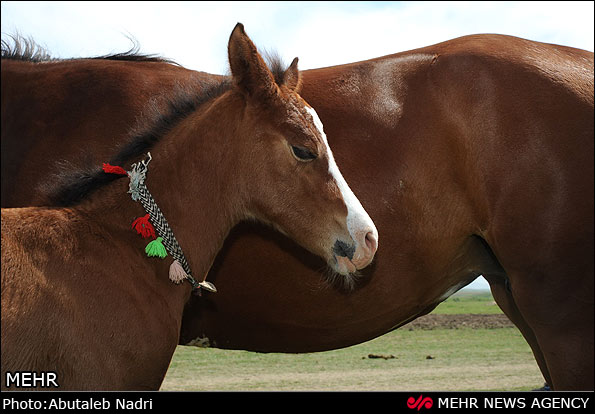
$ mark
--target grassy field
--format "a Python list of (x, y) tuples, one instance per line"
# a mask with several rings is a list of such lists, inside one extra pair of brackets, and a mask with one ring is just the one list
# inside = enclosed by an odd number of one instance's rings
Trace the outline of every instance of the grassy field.
[(435, 314), (502, 314), (501, 310), (494, 301), (493, 297), (489, 291), (484, 291), (464, 290), (456, 293), (440, 304), (432, 313)]
[[(443, 329), (423, 330), (402, 328), (368, 342), (347, 348), (325, 352), (302, 354), (270, 354), (181, 346), (177, 349), (161, 390), (287, 391), (403, 391), (410, 390), (429, 391), (500, 390), (530, 390), (541, 386), (543, 381), (529, 348), (516, 328), (507, 327), (495, 329)], [(436, 309), (435, 313), (453, 315), (459, 313), (491, 314), (500, 312), (489, 293), (463, 293), (450, 298)]]

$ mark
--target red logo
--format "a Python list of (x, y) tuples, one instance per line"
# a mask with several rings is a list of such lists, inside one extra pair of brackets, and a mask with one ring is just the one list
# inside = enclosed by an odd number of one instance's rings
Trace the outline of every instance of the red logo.
[(431, 408), (433, 405), (433, 400), (429, 397), (425, 397), (424, 399), (422, 395), (420, 395), (417, 399), (417, 400), (413, 397), (409, 397), (407, 401), (407, 404), (408, 408), (412, 409), (417, 408), (418, 412), (421, 408)]

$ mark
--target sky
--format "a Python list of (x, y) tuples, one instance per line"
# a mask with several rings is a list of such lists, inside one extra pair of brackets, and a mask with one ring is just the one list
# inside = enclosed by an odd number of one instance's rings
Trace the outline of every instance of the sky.
[[(299, 57), (300, 70), (358, 61), (426, 46), (464, 35), (483, 33), (496, 33), (516, 36), (542, 42), (559, 44), (594, 51), (594, 2), (375, 2), (324, 2), (276, 2), (272, 1), (260, 2), (109, 2), (1, 1), (1, 31), (3, 40), (16, 33), (32, 38), (55, 58), (90, 57), (126, 51), (133, 45), (128, 37), (132, 36), (139, 42), (141, 53), (156, 54), (173, 60), (186, 68), (220, 74), (228, 74), (227, 43), (230, 33), (237, 22), (243, 23), (248, 34), (261, 51), (276, 51), (287, 64), (295, 57)], [(484, 289), (488, 287), (487, 282), (481, 278), (468, 287)]]
[(229, 35), (237, 22), (243, 23), (249, 36), (261, 50), (276, 50), (288, 64), (297, 55), (300, 59), (300, 69), (306, 69), (358, 61), (425, 46), (464, 35), (480, 33), (502, 33), (550, 43), (561, 44), (593, 51), (593, 2), (270, 2), (51, 2), (23, 2), (1, 1), (1, 23), (2, 39), (16, 32), (31, 37), (49, 50), (54, 57), (63, 58), (96, 56), (128, 50), (131, 44), (126, 36), (131, 35), (139, 41), (142, 53), (155, 53), (174, 60), (187, 68), (221, 74), (228, 72), (226, 48)]

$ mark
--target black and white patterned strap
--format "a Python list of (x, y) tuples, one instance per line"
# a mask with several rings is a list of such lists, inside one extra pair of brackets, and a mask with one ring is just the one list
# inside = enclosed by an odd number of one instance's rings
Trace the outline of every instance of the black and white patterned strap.
[(162, 242), (167, 251), (174, 259), (178, 261), (184, 270), (190, 283), (194, 289), (200, 288), (200, 284), (192, 277), (192, 273), (183, 252), (170, 227), (167, 221), (144, 183), (148, 169), (148, 165), (152, 158), (148, 152), (148, 158), (132, 165), (132, 169), (128, 173), (130, 179), (129, 192), (134, 201), (139, 201), (145, 210), (149, 215), (150, 222), (154, 227), (158, 235), (162, 238)]

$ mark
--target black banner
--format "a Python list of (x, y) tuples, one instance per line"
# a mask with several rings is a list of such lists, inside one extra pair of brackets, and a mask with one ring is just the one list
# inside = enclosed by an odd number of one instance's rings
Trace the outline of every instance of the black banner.
[(280, 407), (276, 402), (291, 403), (291, 409), (312, 408), (312, 403), (336, 403), (355, 408), (355, 404), (363, 403), (365, 407), (382, 407), (378, 404), (385, 404), (391, 410), (402, 410), (414, 413), (446, 409), (593, 409), (593, 392), (393, 392), (232, 392), (92, 392), (16, 391), (14, 392), (2, 392), (2, 409), (9, 412), (28, 411), (69, 410), (94, 411), (99, 410), (152, 411), (176, 408), (199, 410), (215, 403), (218, 409), (238, 409), (237, 403), (252, 404), (253, 409), (260, 411), (270, 408), (278, 411)]

